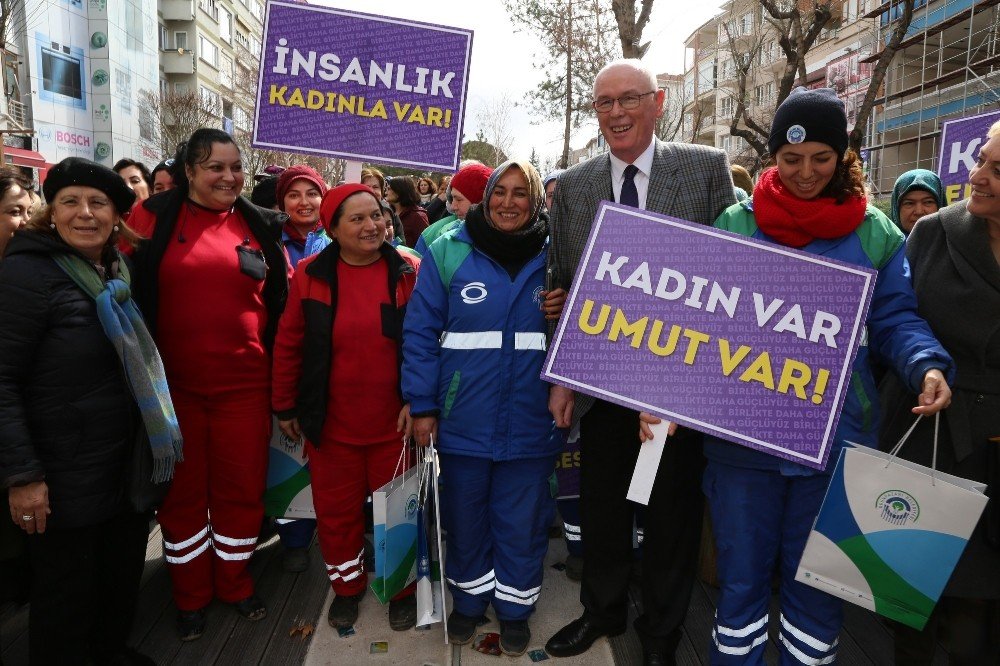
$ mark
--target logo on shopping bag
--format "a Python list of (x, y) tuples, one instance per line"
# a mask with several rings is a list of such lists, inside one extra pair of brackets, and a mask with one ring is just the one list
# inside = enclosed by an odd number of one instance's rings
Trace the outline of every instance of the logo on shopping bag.
[(913, 496), (901, 490), (890, 490), (882, 493), (878, 498), (876, 506), (881, 512), (882, 519), (893, 525), (899, 526), (915, 522), (919, 516), (920, 509), (917, 501)]
[(406, 503), (405, 508), (406, 516), (408, 519), (413, 517), (416, 513), (418, 507), (417, 496), (416, 494), (411, 494)]

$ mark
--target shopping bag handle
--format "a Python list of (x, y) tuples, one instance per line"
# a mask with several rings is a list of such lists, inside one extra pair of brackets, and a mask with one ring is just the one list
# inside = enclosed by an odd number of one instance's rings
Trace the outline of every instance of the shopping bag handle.
[[(904, 444), (908, 439), (923, 417), (923, 415), (918, 415), (916, 419), (906, 432), (889, 453), (890, 457), (886, 464), (884, 469), (888, 469), (889, 465), (895, 460)], [(938, 447), (938, 439), (940, 416), (940, 412), (935, 414), (933, 441), (931, 475), (932, 485), (935, 485), (936, 467)]]
[(407, 438), (403, 436), (402, 443), (403, 444), (400, 455), (393, 473), (392, 478), (394, 480), (396, 479), (402, 468), (402, 472), (404, 472), (409, 468), (408, 461), (408, 445)]

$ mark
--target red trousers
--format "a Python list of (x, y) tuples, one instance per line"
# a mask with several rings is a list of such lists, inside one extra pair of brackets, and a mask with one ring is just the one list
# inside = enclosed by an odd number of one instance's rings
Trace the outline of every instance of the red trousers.
[(165, 559), (172, 577), (174, 601), (180, 610), (194, 610), (204, 607), (216, 597), (225, 602), (235, 602), (254, 594), (253, 582), (247, 568), (256, 545), (263, 515), (263, 496), (271, 428), (270, 397), (268, 390), (239, 390), (207, 395), (170, 387), (184, 443), (184, 460), (177, 465), (171, 488), (157, 515), (163, 534)]
[[(367, 578), (364, 566), (364, 503), (371, 493), (390, 481), (399, 461), (402, 445), (400, 438), (388, 442), (365, 445), (347, 444), (325, 441), (318, 447), (307, 444), (307, 455), (309, 460), (314, 506), (317, 515), (319, 542), (333, 591), (338, 595), (356, 595), (367, 587)], [(400, 597), (414, 593), (412, 586), (396, 596)], [(399, 475), (405, 470), (400, 466)]]

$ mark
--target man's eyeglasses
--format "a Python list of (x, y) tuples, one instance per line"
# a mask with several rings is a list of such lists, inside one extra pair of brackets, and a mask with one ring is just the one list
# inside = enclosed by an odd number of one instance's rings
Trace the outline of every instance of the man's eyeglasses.
[(613, 108), (615, 102), (618, 102), (622, 109), (631, 110), (638, 107), (643, 97), (654, 94), (658, 91), (656, 90), (645, 93), (625, 95), (617, 98), (601, 98), (592, 102), (592, 105), (596, 112), (601, 113), (609, 113)]

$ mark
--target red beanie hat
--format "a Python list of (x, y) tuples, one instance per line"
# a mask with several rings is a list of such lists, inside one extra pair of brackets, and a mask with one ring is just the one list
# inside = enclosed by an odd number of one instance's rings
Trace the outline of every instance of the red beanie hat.
[(358, 183), (351, 183), (338, 186), (329, 190), (324, 196), (320, 207), (321, 217), (321, 221), (328, 234), (332, 226), (333, 216), (344, 200), (354, 194), (361, 192), (370, 193), (377, 202), (379, 198), (373, 189), (366, 185)]
[(302, 164), (298, 164), (284, 170), (279, 176), (276, 185), (276, 202), (280, 210), (284, 211), (284, 199), (287, 192), (293, 182), (300, 179), (306, 180), (313, 184), (319, 189), (321, 196), (325, 195), (328, 191), (328, 187), (318, 172), (310, 166)]
[(482, 201), (487, 182), (492, 173), (493, 169), (483, 164), (472, 164), (461, 169), (455, 174), (450, 183), (451, 188), (458, 191), (473, 204), (478, 204)]

